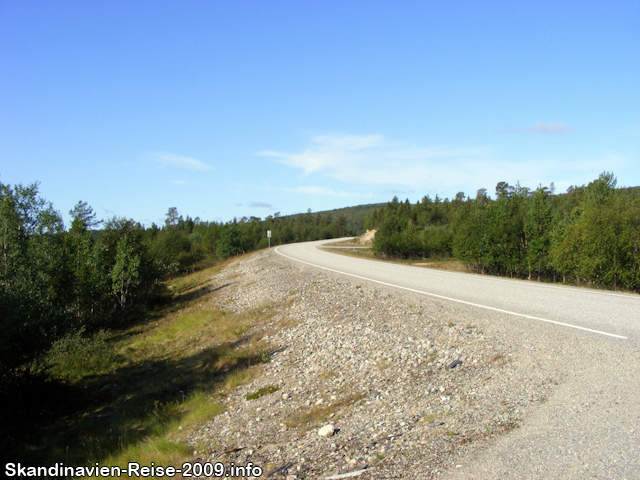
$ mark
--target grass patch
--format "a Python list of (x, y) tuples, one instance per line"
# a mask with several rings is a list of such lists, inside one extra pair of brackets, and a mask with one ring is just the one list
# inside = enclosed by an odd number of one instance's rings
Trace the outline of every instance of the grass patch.
[(325, 422), (330, 418), (342, 410), (360, 401), (365, 396), (360, 393), (353, 393), (338, 400), (332, 404), (322, 405), (315, 405), (308, 410), (295, 413), (287, 418), (284, 423), (289, 428), (297, 428), (300, 434), (304, 433), (310, 428), (316, 427)]
[(323, 382), (333, 378), (337, 376), (337, 372), (333, 370), (324, 370), (324, 371), (319, 374), (321, 375), (318, 375), (318, 380), (323, 381)]
[(376, 367), (380, 370), (384, 370), (392, 366), (392, 363), (386, 360), (386, 359), (384, 360), (378, 360), (376, 363)]
[(126, 468), (129, 462), (136, 462), (142, 465), (151, 465), (153, 461), (157, 465), (180, 465), (185, 459), (189, 458), (191, 450), (186, 443), (171, 441), (163, 437), (154, 437), (128, 446), (116, 455), (106, 457), (103, 463), (110, 466), (119, 466), (122, 468)]
[(506, 358), (502, 355), (498, 353), (497, 353), (490, 358), (488, 362), (489, 365), (502, 366), (510, 362), (510, 360)]
[(333, 242), (325, 244), (327, 246), (351, 247), (362, 247), (363, 245), (359, 243), (359, 236), (354, 238), (336, 242)]
[[(326, 251), (340, 255), (345, 255), (354, 257), (413, 266), (421, 268), (431, 268), (456, 272), (473, 273), (477, 273), (475, 270), (467, 266), (462, 262), (454, 258), (432, 258), (419, 260), (415, 259), (408, 259), (390, 258), (376, 252), (371, 248), (355, 248), (351, 249), (345, 248), (327, 248)], [(367, 247), (367, 245), (356, 244), (345, 242), (338, 242), (330, 245), (349, 247)]]
[(420, 421), (421, 424), (428, 424), (433, 422), (439, 416), (435, 413), (431, 413), (431, 414), (424, 416)]
[(254, 400), (268, 394), (274, 393), (280, 389), (280, 387), (272, 386), (265, 386), (254, 392), (245, 396), (246, 400)]

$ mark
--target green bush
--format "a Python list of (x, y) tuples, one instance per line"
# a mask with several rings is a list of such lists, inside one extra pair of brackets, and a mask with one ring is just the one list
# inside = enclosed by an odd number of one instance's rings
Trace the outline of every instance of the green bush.
[(76, 332), (65, 336), (55, 342), (45, 357), (48, 373), (54, 378), (66, 380), (76, 380), (88, 376), (101, 374), (110, 370), (118, 361), (118, 355), (108, 343), (108, 333), (103, 330), (91, 336), (85, 336), (84, 327)]

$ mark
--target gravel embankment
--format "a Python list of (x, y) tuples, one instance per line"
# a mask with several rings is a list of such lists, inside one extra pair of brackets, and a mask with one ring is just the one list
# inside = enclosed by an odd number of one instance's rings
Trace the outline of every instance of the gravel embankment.
[[(566, 371), (557, 360), (567, 346), (564, 333), (552, 331), (541, 344), (536, 336), (543, 327), (489, 312), (414, 295), (334, 275), (287, 261), (270, 251), (257, 253), (228, 267), (214, 279), (214, 287), (234, 283), (219, 290), (215, 299), (223, 308), (237, 312), (269, 303), (280, 308), (271, 325), (285, 325), (266, 338), (273, 352), (272, 359), (251, 383), (238, 388), (225, 399), (227, 411), (194, 433), (189, 440), (195, 449), (194, 460), (259, 465), (267, 472), (277, 469), (269, 478), (337, 478), (349, 472), (359, 479), (430, 478), (455, 469), (472, 452), (478, 452), (505, 433), (519, 428), (525, 418), (550, 396), (551, 390), (565, 379)], [(266, 386), (280, 387), (278, 391), (249, 401), (244, 396)], [(331, 423), (335, 433), (327, 437), (318, 435), (319, 428)]]

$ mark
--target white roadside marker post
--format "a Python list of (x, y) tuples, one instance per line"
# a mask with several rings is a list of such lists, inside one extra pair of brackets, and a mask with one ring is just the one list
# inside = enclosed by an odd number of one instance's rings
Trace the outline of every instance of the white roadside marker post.
[(267, 230), (268, 244), (268, 248), (270, 248), (270, 242), (271, 234), (271, 230)]

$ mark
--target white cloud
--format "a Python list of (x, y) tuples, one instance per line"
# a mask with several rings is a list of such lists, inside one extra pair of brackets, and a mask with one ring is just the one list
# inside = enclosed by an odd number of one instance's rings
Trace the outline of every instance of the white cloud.
[(422, 186), (429, 183), (431, 175), (438, 170), (444, 162), (461, 161), (477, 158), (484, 153), (482, 149), (458, 149), (432, 148), (428, 149), (405, 145), (386, 139), (380, 135), (357, 136), (335, 135), (316, 136), (307, 149), (299, 153), (291, 153), (272, 151), (264, 151), (257, 154), (276, 158), (286, 165), (301, 169), (306, 176), (317, 173), (345, 183), (368, 184), (394, 184), (415, 187)]
[(155, 156), (156, 161), (165, 166), (172, 166), (194, 170), (211, 170), (211, 166), (197, 159), (169, 153), (156, 153)]
[(537, 121), (532, 128), (524, 130), (518, 128), (508, 127), (502, 129), (497, 133), (504, 134), (520, 134), (524, 133), (545, 134), (557, 135), (572, 132), (574, 129), (563, 122), (557, 122), (545, 123), (541, 121)]
[(249, 206), (255, 208), (272, 208), (272, 205), (266, 202), (251, 202)]

